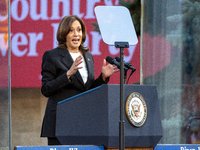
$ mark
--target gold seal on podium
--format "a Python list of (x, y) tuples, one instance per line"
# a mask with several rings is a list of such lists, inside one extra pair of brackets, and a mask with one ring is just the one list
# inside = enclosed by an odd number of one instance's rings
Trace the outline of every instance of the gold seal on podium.
[(147, 106), (145, 101), (142, 95), (136, 92), (132, 92), (134, 93), (131, 93), (128, 97), (126, 101), (126, 115), (130, 123), (135, 126), (138, 127), (142, 126), (145, 122), (147, 117)]

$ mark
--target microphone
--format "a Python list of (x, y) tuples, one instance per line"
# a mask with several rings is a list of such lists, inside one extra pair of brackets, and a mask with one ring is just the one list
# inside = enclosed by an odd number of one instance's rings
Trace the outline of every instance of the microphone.
[[(130, 62), (125, 62), (124, 60), (124, 66), (128, 68), (129, 69), (130, 69), (134, 72), (136, 70), (132, 65)], [(116, 56), (115, 59), (116, 61), (120, 62), (120, 57)]]
[[(114, 57), (108, 56), (107, 55), (106, 60), (108, 63), (116, 65), (119, 70), (120, 68), (120, 64), (117, 60), (116, 62), (116, 59), (112, 58)], [(125, 67), (124, 66), (124, 70), (127, 70), (129, 68)]]

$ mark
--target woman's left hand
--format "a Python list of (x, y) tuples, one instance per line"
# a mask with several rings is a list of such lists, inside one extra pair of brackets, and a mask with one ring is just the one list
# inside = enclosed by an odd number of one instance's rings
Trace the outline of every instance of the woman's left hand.
[(106, 65), (106, 61), (104, 58), (102, 67), (101, 71), (103, 80), (106, 81), (106, 79), (112, 75), (113, 74), (119, 71), (119, 68), (118, 70), (117, 66), (110, 64)]

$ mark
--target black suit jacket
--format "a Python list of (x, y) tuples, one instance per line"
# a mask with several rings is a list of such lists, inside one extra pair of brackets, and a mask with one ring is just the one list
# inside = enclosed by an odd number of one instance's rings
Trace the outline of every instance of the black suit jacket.
[(85, 60), (88, 72), (88, 79), (85, 85), (80, 74), (78, 70), (74, 75), (71, 76), (71, 83), (68, 79), (66, 73), (70, 68), (73, 63), (73, 60), (70, 54), (67, 49), (63, 49), (55, 48), (44, 53), (42, 61), (42, 86), (41, 91), (44, 96), (49, 97), (46, 108), (45, 115), (43, 121), (41, 136), (44, 137), (55, 137), (56, 114), (57, 104), (60, 101), (68, 98), (90, 89), (107, 83), (108, 81), (104, 82), (101, 75), (95, 80), (94, 68), (94, 64), (92, 55), (88, 52), (88, 53), (83, 54), (83, 56)]

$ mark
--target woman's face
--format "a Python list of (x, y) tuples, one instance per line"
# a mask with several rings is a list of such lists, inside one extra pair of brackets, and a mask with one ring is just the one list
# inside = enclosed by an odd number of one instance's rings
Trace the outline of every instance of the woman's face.
[(76, 20), (72, 23), (71, 28), (69, 32), (66, 37), (66, 44), (69, 51), (72, 50), (70, 51), (76, 50), (74, 51), (78, 50), (80, 45), (82, 41), (82, 30), (80, 22), (77, 20)]

